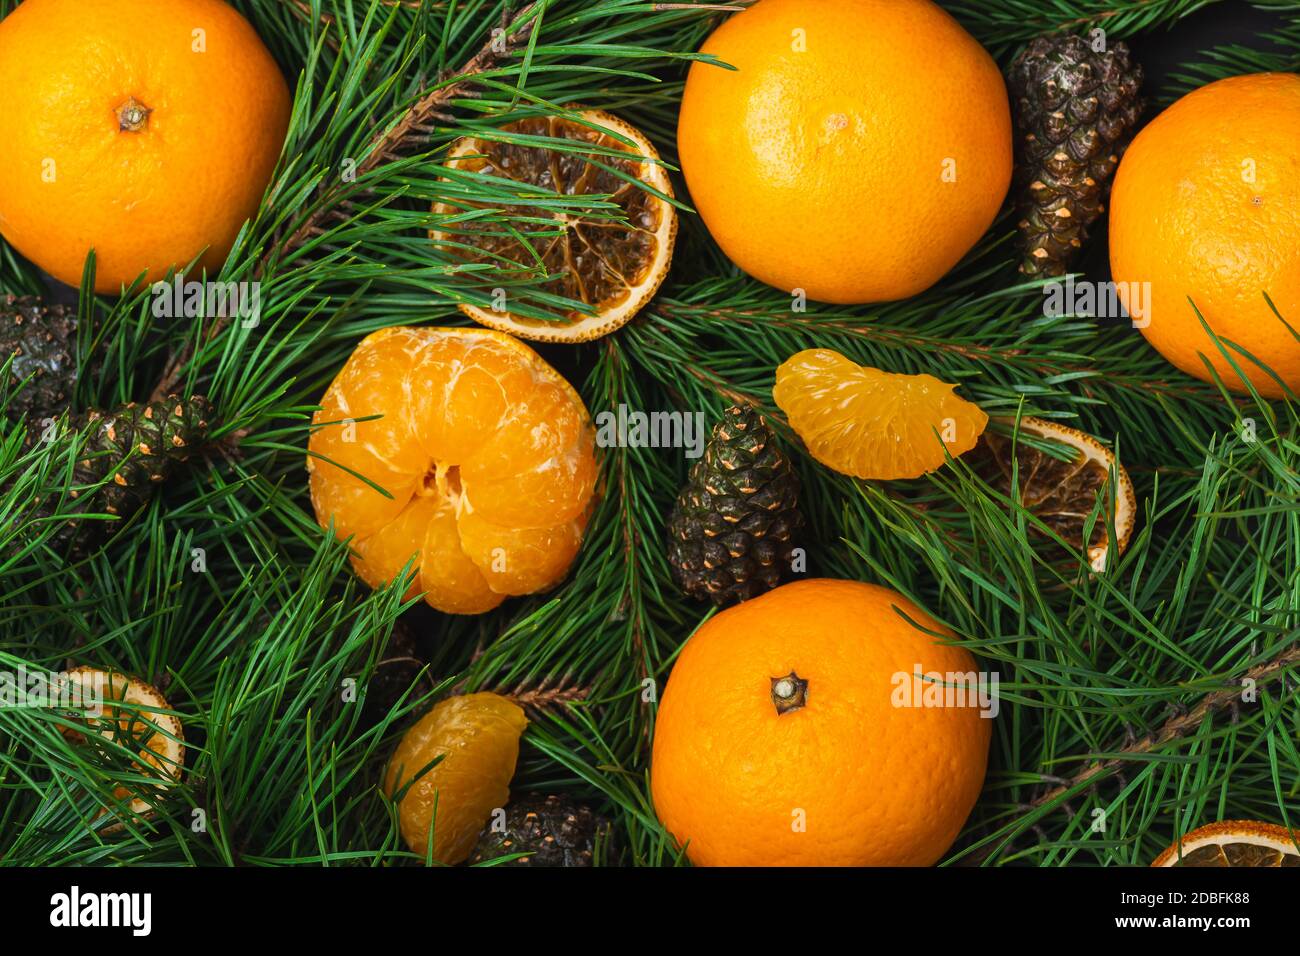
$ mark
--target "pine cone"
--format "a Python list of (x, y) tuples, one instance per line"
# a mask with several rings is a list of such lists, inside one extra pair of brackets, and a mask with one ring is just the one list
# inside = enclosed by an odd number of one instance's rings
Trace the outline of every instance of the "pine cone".
[(752, 408), (731, 407), (714, 429), (702, 458), (693, 466), (687, 487), (679, 494), (668, 522), (669, 539), (668, 558), (675, 580), (685, 593), (698, 599), (710, 599), (717, 607), (754, 597), (776, 586), (789, 565), (804, 522), (797, 506), (799, 481), (788, 459), (782, 454), (762, 416)]
[(491, 822), (481, 833), (470, 859), (470, 863), (481, 863), (517, 853), (532, 854), (500, 865), (542, 867), (588, 867), (592, 865), (596, 834), (609, 825), (588, 807), (561, 796), (531, 794), (523, 799), (511, 803), (505, 808), (506, 816), (504, 832), (493, 831)]
[[(0, 368), (13, 355), (8, 377), (9, 398), (4, 415), (15, 422), (56, 417), (68, 408), (77, 379), (75, 352), (76, 315), (60, 304), (46, 305), (36, 297), (0, 296)], [(25, 380), (25, 387), (17, 388)]]
[(1019, 269), (1028, 276), (1064, 275), (1087, 237), (1087, 229), (1101, 214), (1118, 161), (1133, 136), (1145, 103), (1138, 94), (1144, 73), (1121, 41), (1100, 54), (1079, 36), (1035, 38), (1010, 67), (1009, 83), (1016, 109), (1018, 146), (1017, 167), (1017, 203), (1023, 259)]
[[(89, 430), (66, 494), (75, 501), (72, 511), (113, 514), (125, 519), (145, 505), (158, 487), (206, 441), (214, 408), (205, 397), (197, 395), (187, 399), (173, 395), (148, 404), (128, 403), (106, 412), (93, 409), (71, 418), (64, 429), (44, 429), (33, 423), (28, 434), (29, 444), (43, 440), (71, 441), (76, 434)], [(57, 548), (70, 544), (77, 553), (86, 550), (115, 529), (119, 522), (70, 518), (50, 542)], [(53, 515), (56, 502), (36, 501), (35, 516)], [(66, 501), (61, 510), (69, 510)]]

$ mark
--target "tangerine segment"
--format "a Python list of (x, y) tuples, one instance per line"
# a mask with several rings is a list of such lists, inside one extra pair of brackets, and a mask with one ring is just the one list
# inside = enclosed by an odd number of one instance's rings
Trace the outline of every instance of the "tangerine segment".
[[(478, 835), (494, 809), (505, 806), (518, 755), (520, 737), (528, 722), (522, 709), (508, 699), (488, 692), (452, 697), (437, 704), (404, 734), (391, 759), (385, 777), (385, 792), (395, 799), (401, 792), (398, 813), (401, 836), (412, 851), (424, 857), (432, 849), (432, 860), (451, 866), (469, 857)], [(425, 771), (433, 760), (440, 761)]]
[[(354, 543), (352, 563), (357, 574), (373, 589), (396, 579), (412, 558), (415, 575), (403, 599), (410, 600), (422, 593), (421, 576), (423, 550), (426, 545), (426, 530), (434, 519), (440, 503), (432, 497), (419, 496), (411, 498), (401, 512), (371, 535), (359, 539)], [(418, 549), (413, 553), (410, 546), (412, 541), (420, 542)]]
[[(424, 343), (414, 330), (399, 328), (385, 330), (370, 337), (371, 348), (356, 351), (324, 395), (314, 422), (323, 426), (313, 431), (310, 452), (339, 467), (329, 469), (329, 481), (318, 470), (315, 458), (307, 459), (316, 514), (333, 514), (340, 537), (371, 535), (402, 511), (414, 490), (414, 476), (421, 471), (427, 459), (414, 439), (409, 416), (389, 412), (404, 405), (403, 383), (391, 375), (391, 368), (405, 365)], [(388, 497), (357, 476), (364, 476), (392, 496)]]
[(427, 456), (415, 438), (413, 423), (405, 412), (406, 380), (393, 374), (395, 369), (407, 368), (424, 349), (427, 340), (415, 329), (397, 327), (384, 330), (367, 338), (365, 348), (356, 350), (334, 381), (322, 402), (322, 412), (334, 412), (334, 420), (343, 420), (351, 425), (351, 433), (347, 428), (322, 431), (323, 449), (336, 462), (363, 472), (375, 466), (397, 475), (417, 474), (425, 467)]
[(841, 473), (868, 479), (916, 478), (937, 468), (945, 462), (945, 448), (954, 458), (973, 448), (986, 426), (989, 417), (976, 405), (953, 394), (955, 387), (926, 374), (911, 375), (891, 373), (857, 364), (841, 354), (827, 349), (810, 349), (790, 357), (777, 370), (773, 398), (815, 459)]
[[(432, 519), (427, 524), (423, 541), (423, 555), (438, 556), (436, 560), (422, 561), (419, 582), (426, 593), (426, 602), (448, 613), (472, 614), (483, 613), (500, 605), (505, 599), (505, 591), (493, 591), (484, 572), (465, 551), (461, 526), (454, 509), (447, 501), (439, 502)], [(491, 568), (490, 561), (510, 553), (504, 550), (498, 554), (487, 553), (485, 566)]]
[[(494, 524), (470, 507), (461, 517), (458, 524), (462, 548), (476, 567), (482, 568), (488, 587), (505, 593), (530, 593), (548, 589), (564, 578), (569, 562), (565, 556), (574, 553), (580, 545), (587, 521), (587, 514), (552, 527), (517, 529)], [(506, 553), (508, 547), (512, 555), (509, 561), (495, 560)]]
[(447, 334), (430, 337), (410, 376), (410, 412), (413, 430), (427, 457), (437, 460), (466, 462), (512, 415), (513, 406), (529, 395), (547, 377), (538, 374), (527, 364), (500, 352), (500, 344), (489, 339), (481, 344), (454, 329)]
[[(360, 343), (325, 395), (309, 445), (312, 499), (318, 521), (353, 539), (356, 572), (372, 587), (393, 580), (412, 557), (420, 571), (408, 595), (424, 591), (427, 603), (449, 613), (480, 613), (499, 605), (507, 596), (534, 593), (561, 581), (579, 548), (596, 485), (595, 436), (586, 407), (569, 384), (527, 346), (502, 333), (483, 329), (418, 329), (398, 327), (374, 333)], [(384, 486), (391, 499), (367, 486), (358, 475)]]
[[(553, 384), (540, 386), (526, 406), (536, 414), (506, 422), (460, 471), (464, 485), (473, 488), (475, 509), (494, 523), (516, 527), (547, 527), (576, 518), (590, 499), (596, 483), (595, 436), (583, 406), (576, 406), (561, 387)], [(545, 515), (547, 520), (539, 525), (537, 515)]]
[[(467, 200), (433, 205), (435, 215), (461, 217), (468, 210), (495, 210), (502, 205), (511, 216), (506, 222), (471, 219), (431, 232), (433, 240), (469, 262), (549, 277), (544, 290), (588, 305), (592, 313), (572, 309), (550, 322), (464, 304), (461, 310), (481, 324), (534, 340), (574, 342), (591, 340), (621, 327), (649, 300), (667, 275), (676, 234), (676, 212), (669, 201), (673, 190), (653, 145), (640, 131), (607, 112), (570, 107), (581, 120), (555, 116), (526, 118), (500, 127), (500, 133), (561, 141), (565, 145), (617, 151), (616, 157), (598, 151), (572, 152), (532, 143), (504, 142), (473, 136), (460, 139), (450, 149), (448, 166), (458, 171), (518, 182), (542, 190), (542, 197), (560, 202), (546, 206), (503, 200), (492, 206)], [(572, 197), (586, 197), (612, 208), (593, 210)], [(636, 144), (633, 149), (610, 133)]]
[(414, 482), (398, 475), (396, 485), (381, 492), (337, 467), (326, 464), (322, 468), (316, 459), (309, 457), (308, 462), (310, 495), (314, 510), (323, 527), (328, 525), (328, 517), (333, 517), (335, 534), (342, 539), (353, 537), (362, 538), (374, 533), (394, 519), (404, 508), (414, 492)]

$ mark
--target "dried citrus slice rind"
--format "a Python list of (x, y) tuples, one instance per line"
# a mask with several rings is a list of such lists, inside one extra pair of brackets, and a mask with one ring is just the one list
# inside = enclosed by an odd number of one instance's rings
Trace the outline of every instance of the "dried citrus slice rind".
[[(638, 181), (671, 198), (671, 183), (652, 144), (640, 131), (604, 111), (573, 108), (586, 124), (561, 116), (530, 117), (500, 127), (506, 133), (563, 140), (626, 153), (627, 159), (596, 153), (571, 152), (537, 145), (501, 142), (478, 136), (465, 137), (452, 144), (446, 164), (458, 170), (529, 184), (565, 197), (589, 194), (617, 207), (595, 214), (530, 206), (507, 208), (514, 221), (502, 222), (465, 217), (431, 232), (432, 239), (466, 262), (489, 264), (502, 270), (551, 276), (544, 290), (589, 305), (595, 314), (573, 310), (551, 322), (462, 303), (461, 310), (481, 324), (525, 338), (550, 342), (582, 342), (606, 335), (629, 321), (657, 290), (668, 272), (676, 233), (676, 213), (671, 203), (638, 185)], [(456, 218), (486, 206), (467, 200), (454, 204), (434, 203), (434, 214)], [(636, 144), (634, 151), (610, 132)]]
[[(1021, 433), (1060, 443), (1073, 450), (1068, 459), (1057, 458), (1021, 440), (1014, 445), (1014, 456), (1018, 466), (1019, 501), (1076, 552), (1084, 547), (1084, 530), (1099, 495), (1105, 494), (1112, 467), (1117, 467), (1119, 484), (1113, 519), (1120, 554), (1126, 548), (1136, 521), (1136, 499), (1131, 479), (1122, 466), (1117, 466), (1114, 454), (1090, 434), (1035, 417), (1023, 417), (1019, 426)], [(991, 430), (982, 437), (980, 453), (976, 456), (977, 468), (989, 483), (1010, 495), (1013, 451), (1012, 440)], [(1086, 549), (1092, 570), (1105, 571), (1110, 543), (1104, 514), (1095, 523)]]
[(913, 375), (892, 373), (860, 365), (830, 349), (809, 349), (791, 356), (777, 370), (773, 394), (776, 404), (784, 411), (791, 426), (816, 460), (839, 472), (863, 479), (912, 479), (939, 468), (946, 461), (945, 452), (955, 457), (973, 448), (989, 419), (978, 406), (953, 394), (956, 387), (926, 374)]
[[(504, 697), (490, 693), (475, 693), (442, 700), (405, 733), (390, 760), (385, 776), (385, 792), (392, 798), (400, 797), (398, 814), (401, 836), (411, 851), (425, 857), (431, 845), (433, 860), (451, 866), (469, 857), (478, 835), (494, 809), (506, 805), (519, 751), (519, 739), (528, 722), (522, 708)], [(438, 757), (440, 761), (425, 773), (425, 768)]]
[(1300, 833), (1294, 837), (1285, 827), (1260, 821), (1234, 820), (1206, 825), (1185, 835), (1162, 852), (1152, 863), (1151, 867), (1269, 867), (1300, 868), (1300, 849), (1295, 845)]
[[(142, 775), (157, 778), (156, 788), (162, 790), (179, 780), (184, 761), (184, 738), (181, 722), (174, 714), (164, 713), (173, 709), (165, 698), (156, 688), (136, 678), (83, 665), (67, 673), (67, 679), (78, 687), (82, 700), (96, 704), (95, 713), (88, 709), (76, 716), (76, 721), (85, 725), (85, 732), (62, 727), (64, 735), (75, 742), (87, 743), (90, 735), (95, 735), (131, 750), (139, 758), (133, 765)], [(121, 786), (114, 789), (114, 797), (124, 801), (130, 796), (129, 811), (141, 818), (151, 813), (154, 804), (140, 795), (132, 796), (132, 788)], [(99, 815), (109, 812), (105, 807)]]
[(423, 593), (429, 605), (448, 613), (475, 614), (493, 609), (508, 597), (546, 590), (562, 581), (580, 547), (596, 487), (595, 433), (586, 406), (567, 381), (525, 344), (501, 332), (479, 328), (392, 328), (373, 333), (359, 344), (322, 399), (309, 444), (310, 493), (318, 521), (352, 543), (355, 571), (372, 588), (395, 580), (408, 565), (416, 571), (406, 597)]

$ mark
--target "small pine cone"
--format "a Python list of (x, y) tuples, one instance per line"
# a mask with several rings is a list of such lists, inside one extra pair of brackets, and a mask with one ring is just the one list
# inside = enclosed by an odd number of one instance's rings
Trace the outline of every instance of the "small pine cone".
[(59, 304), (46, 304), (36, 297), (0, 296), (0, 368), (12, 355), (7, 383), (9, 398), (4, 414), (12, 421), (37, 420), (56, 417), (68, 408), (77, 379), (76, 352), (76, 316), (72, 311)]
[(1065, 275), (1087, 237), (1089, 226), (1102, 214), (1116, 167), (1136, 128), (1145, 104), (1139, 94), (1144, 72), (1121, 41), (1098, 53), (1080, 36), (1035, 38), (1009, 68), (1009, 84), (1015, 108), (1017, 139), (1016, 197), (1023, 258), (1019, 269), (1029, 277)]
[[(188, 399), (175, 395), (147, 404), (127, 403), (109, 411), (91, 410), (71, 418), (64, 430), (42, 428), (35, 424), (28, 431), (28, 444), (43, 440), (68, 441), (83, 431), (87, 433), (67, 492), (69, 499), (76, 499), (71, 511), (107, 514), (128, 518), (148, 502), (155, 490), (206, 441), (214, 411), (210, 402), (199, 394)], [(116, 522), (70, 518), (50, 544), (71, 546), (79, 553), (95, 544), (116, 527)], [(36, 501), (36, 516), (53, 514), (53, 502)], [(69, 510), (66, 501), (60, 511)]]
[(752, 408), (731, 407), (714, 430), (701, 459), (692, 468), (688, 484), (678, 496), (668, 522), (668, 559), (675, 581), (687, 595), (722, 606), (752, 598), (776, 586), (791, 563), (804, 522), (798, 507), (799, 480), (787, 458), (779, 449), (762, 415)]
[(470, 859), (470, 863), (480, 863), (519, 853), (527, 853), (531, 855), (499, 865), (541, 867), (592, 867), (597, 832), (608, 829), (608, 824), (588, 807), (561, 796), (530, 794), (523, 799), (511, 802), (505, 809), (504, 830), (494, 830), (491, 821), (481, 833)]

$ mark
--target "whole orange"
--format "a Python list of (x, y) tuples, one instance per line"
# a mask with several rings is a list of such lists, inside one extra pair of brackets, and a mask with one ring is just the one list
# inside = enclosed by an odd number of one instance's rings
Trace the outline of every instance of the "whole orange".
[[(703, 625), (685, 645), (673, 669), (657, 714), (652, 757), (652, 795), (658, 818), (696, 864), (749, 866), (930, 865), (939, 860), (958, 834), (983, 787), (991, 722), (981, 717), (975, 661), (969, 652), (920, 629), (951, 635), (903, 596), (883, 587), (852, 581), (820, 579), (788, 584), (722, 612)], [(915, 675), (948, 681), (949, 688)]]
[(145, 272), (149, 282), (201, 255), (200, 264), (213, 272), (221, 267), (243, 223), (256, 213), (280, 152), (288, 126), (290, 95), (282, 74), (249, 23), (222, 0), (26, 0), (0, 23), (0, 87), (7, 103), (0, 122), (0, 233), (23, 255), (64, 283), (79, 284), (88, 251), (96, 250), (96, 291), (113, 294)]
[[(1244, 384), (1198, 321), (1197, 309), (1215, 334), (1245, 349), (1270, 368), (1293, 390), (1300, 390), (1300, 341), (1269, 307), (1265, 292), (1291, 327), (1300, 328), (1300, 75), (1276, 73), (1235, 77), (1211, 83), (1181, 98), (1143, 129), (1126, 152), (1117, 172), (1111, 197), (1110, 261), (1117, 290), (1149, 342), (1174, 365), (1197, 378), (1211, 380), (1203, 355), (1231, 389), (1244, 390)], [(1225, 349), (1263, 396), (1282, 396), (1280, 384), (1226, 344)]]
[(993, 59), (956, 21), (929, 0), (763, 0), (730, 18), (709, 37), (701, 50), (736, 69), (697, 62), (690, 69), (680, 111), (678, 142), (681, 165), (695, 205), (716, 241), (739, 267), (769, 285), (832, 303), (862, 303), (906, 298), (928, 288), (953, 267), (991, 225), (1008, 190), (1012, 165), (1011, 119), (1005, 84)]

